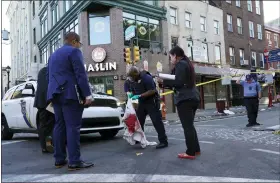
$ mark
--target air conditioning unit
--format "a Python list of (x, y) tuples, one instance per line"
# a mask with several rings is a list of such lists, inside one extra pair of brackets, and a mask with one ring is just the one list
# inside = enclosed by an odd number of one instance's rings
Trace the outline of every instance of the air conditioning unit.
[(245, 66), (245, 65), (249, 65), (249, 61), (247, 60), (240, 60), (240, 65)]

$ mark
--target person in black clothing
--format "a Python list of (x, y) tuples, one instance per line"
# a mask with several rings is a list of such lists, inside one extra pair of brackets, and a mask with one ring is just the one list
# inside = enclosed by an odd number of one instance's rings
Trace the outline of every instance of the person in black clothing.
[(39, 71), (38, 76), (37, 87), (34, 104), (34, 107), (38, 109), (38, 122), (39, 120), (38, 126), (39, 138), (43, 154), (44, 153), (53, 153), (53, 147), (51, 142), (51, 138), (53, 130), (55, 120), (54, 118), (54, 114), (46, 110), (47, 105), (48, 107), (47, 98), (47, 93), (48, 83), (46, 75), (47, 71), (47, 70), (46, 66)]
[(185, 140), (187, 148), (185, 153), (178, 154), (178, 158), (195, 159), (195, 156), (200, 154), (200, 147), (198, 139), (196, 130), (194, 126), (194, 119), (196, 111), (199, 105), (200, 100), (200, 96), (198, 91), (195, 85), (195, 73), (194, 68), (191, 62), (185, 54), (182, 48), (176, 46), (170, 50), (171, 63), (175, 65), (173, 72), (175, 72), (175, 80), (165, 80), (159, 79), (158, 81), (165, 87), (173, 88), (175, 90), (174, 95), (175, 93), (175, 103), (177, 107), (178, 114), (184, 130)]
[(126, 84), (131, 86), (127, 88), (127, 91), (132, 92), (131, 96), (127, 96), (133, 100), (139, 99), (138, 100), (138, 106), (136, 112), (138, 118), (141, 126), (144, 132), (144, 126), (147, 114), (148, 115), (149, 115), (156, 130), (158, 134), (158, 139), (160, 143), (155, 148), (159, 149), (167, 147), (168, 145), (167, 137), (165, 132), (165, 128), (163, 123), (161, 114), (160, 109), (160, 101), (158, 92), (156, 89), (156, 85), (151, 75), (151, 74), (146, 71), (144, 71), (140, 72), (138, 68), (134, 66), (130, 69), (130, 70), (128, 74), (132, 81), (127, 81)]

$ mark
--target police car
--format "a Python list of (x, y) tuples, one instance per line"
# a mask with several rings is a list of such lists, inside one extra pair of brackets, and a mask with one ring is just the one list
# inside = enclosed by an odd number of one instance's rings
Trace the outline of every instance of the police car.
[[(38, 118), (37, 109), (33, 107), (35, 97), (35, 93), (37, 88), (37, 82), (33, 80), (34, 81), (28, 81), (13, 87), (7, 91), (2, 100), (1, 125), (1, 140), (8, 140), (12, 139), (14, 133), (37, 133), (38, 122)], [(94, 101), (91, 106), (84, 110), (82, 118), (82, 122), (81, 133), (90, 133), (99, 132), (102, 137), (107, 138), (111, 138), (117, 135), (119, 130), (123, 129), (123, 125), (122, 117), (124, 113), (120, 103), (118, 99), (114, 97), (104, 94), (97, 94), (93, 94)]]

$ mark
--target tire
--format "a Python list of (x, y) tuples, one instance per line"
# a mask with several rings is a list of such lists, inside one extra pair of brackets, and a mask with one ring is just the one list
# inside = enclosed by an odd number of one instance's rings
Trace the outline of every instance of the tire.
[(4, 140), (11, 140), (13, 138), (13, 134), (14, 134), (9, 128), (7, 121), (4, 115), (2, 115), (1, 124), (1, 139)]
[(99, 132), (102, 138), (105, 139), (111, 139), (115, 137), (118, 133), (119, 130), (104, 130), (106, 131), (101, 131)]

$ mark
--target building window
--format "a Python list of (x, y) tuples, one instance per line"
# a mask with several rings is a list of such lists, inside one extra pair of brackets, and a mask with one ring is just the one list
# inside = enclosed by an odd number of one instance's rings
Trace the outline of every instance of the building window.
[(261, 14), (260, 11), (260, 1), (259, 0), (255, 0), (256, 10), (256, 14), (260, 15)]
[(48, 60), (48, 46), (45, 46), (41, 51), (41, 56), (40, 63), (47, 64)]
[(178, 45), (178, 37), (171, 37), (171, 48), (173, 48)]
[(34, 63), (37, 63), (37, 58), (35, 54), (34, 59)]
[(256, 67), (257, 66), (256, 59), (256, 52), (252, 52), (251, 61), (251, 65), (252, 67)]
[(237, 24), (238, 34), (243, 34), (242, 20), (241, 18), (237, 18)]
[(240, 60), (240, 64), (243, 65), (241, 63), (245, 62), (244, 61), (244, 50), (243, 49), (239, 49)]
[(41, 38), (42, 38), (46, 35), (48, 30), (47, 15), (47, 8), (40, 18), (41, 30)]
[(89, 14), (89, 18), (90, 34), (90, 45), (109, 44), (111, 43), (111, 39), (110, 20), (110, 16), (108, 15), (101, 15)]
[(54, 53), (56, 49), (58, 49), (61, 45), (61, 38), (60, 34), (58, 35), (54, 38), (51, 40), (51, 53)]
[(226, 0), (227, 3), (231, 4), (231, 0)]
[(39, 0), (39, 6), (43, 5), (42, 4), (42, 0)]
[(70, 9), (71, 5), (71, 1), (67, 0), (69, 1), (64, 1), (65, 11), (66, 12)]
[(208, 62), (209, 62), (208, 57), (208, 47), (207, 43), (202, 43), (202, 58), (203, 60), (201, 61)]
[(33, 1), (32, 4), (32, 12), (34, 18), (35, 15), (35, 1)]
[(235, 65), (235, 54), (234, 47), (229, 47), (230, 63), (231, 65)]
[[(145, 17), (140, 16), (136, 16), (133, 14), (125, 13), (124, 11), (123, 16), (123, 24), (124, 32), (128, 27), (132, 25), (136, 27), (136, 34), (134, 39), (135, 43), (135, 45), (137, 45), (141, 48), (145, 48), (153, 50), (155, 52), (161, 52), (161, 31), (160, 24), (159, 20), (152, 19)], [(125, 40), (125, 44), (127, 47), (130, 43), (130, 41)]]
[(251, 38), (254, 38), (254, 25), (252, 21), (249, 21), (249, 34)]
[(232, 15), (227, 14), (227, 18), (228, 30), (229, 32), (233, 32), (232, 19)]
[(33, 28), (33, 44), (36, 44), (36, 28)]
[(252, 12), (252, 1), (251, 0), (247, 0), (247, 3), (248, 11)]
[(69, 32), (74, 32), (78, 34), (78, 19), (76, 19), (76, 20), (67, 26), (64, 30), (64, 32), (65, 34)]
[(99, 77), (94, 76), (93, 77), (89, 77), (89, 82), (94, 88), (94, 93), (98, 93), (98, 92), (111, 95), (114, 95), (114, 77), (112, 76), (97, 76)]
[(177, 9), (175, 8), (170, 7), (170, 23), (173, 24), (177, 25)]
[(191, 60), (193, 60), (193, 54), (192, 50), (193, 42), (189, 40), (187, 40), (187, 57)]
[(51, 12), (52, 10), (52, 26), (53, 26), (58, 22), (59, 18), (59, 9), (58, 2), (56, 2), (52, 7)]
[(144, 0), (143, 2), (150, 5), (155, 6), (157, 6), (158, 5), (156, 0)]
[(187, 12), (185, 12), (185, 25), (187, 28), (191, 28), (192, 27), (191, 20), (191, 13)]
[(236, 0), (236, 6), (239, 7), (241, 6), (240, 0)]
[(29, 49), (28, 42), (27, 40), (26, 43), (26, 47), (25, 45), (26, 49), (25, 54), (26, 58), (25, 59), (25, 63), (26, 65), (25, 70), (28, 71), (29, 57), (29, 51), (28, 47)]
[(25, 33), (27, 33), (28, 28), (27, 15), (25, 17), (25, 23), (24, 21), (25, 27)]
[(206, 32), (206, 17), (201, 16), (200, 19), (201, 31)]
[(220, 46), (216, 45), (215, 48), (215, 64), (221, 64), (221, 53)]
[(270, 41), (270, 33), (267, 33), (267, 40)]
[(214, 31), (217, 36), (219, 33), (219, 22), (215, 20), (214, 21)]
[(263, 68), (264, 68), (264, 57), (263, 53), (259, 53), (260, 61), (260, 67)]
[(258, 38), (260, 40), (262, 40), (262, 26), (259, 24), (257, 24)]
[(276, 34), (274, 34), (274, 47), (277, 48), (279, 47), (278, 42), (279, 44), (278, 39), (278, 35)]

